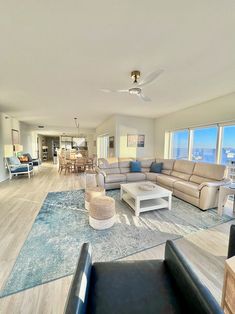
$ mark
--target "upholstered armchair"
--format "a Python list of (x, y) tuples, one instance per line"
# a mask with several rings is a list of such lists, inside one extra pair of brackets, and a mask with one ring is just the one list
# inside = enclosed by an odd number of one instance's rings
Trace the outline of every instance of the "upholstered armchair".
[(27, 174), (30, 179), (31, 172), (33, 175), (33, 166), (32, 162), (28, 162), (27, 164), (22, 164), (18, 158), (14, 156), (10, 157), (7, 157), (6, 160), (6, 164), (9, 171), (10, 181), (14, 175), (15, 176), (16, 176), (20, 174)]

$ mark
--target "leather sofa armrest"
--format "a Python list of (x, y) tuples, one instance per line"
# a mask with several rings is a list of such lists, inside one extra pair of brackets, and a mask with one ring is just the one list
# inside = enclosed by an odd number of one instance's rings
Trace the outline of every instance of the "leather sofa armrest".
[(201, 190), (203, 190), (201, 189), (205, 186), (215, 188), (219, 188), (221, 186), (228, 185), (232, 182), (231, 181), (230, 179), (226, 179), (221, 181), (215, 182), (216, 181), (212, 182), (204, 182), (199, 185), (198, 189)]
[(98, 175), (99, 174), (100, 174), (104, 176), (105, 177), (106, 177), (106, 173), (98, 167), (95, 168), (95, 169)]
[(65, 308), (64, 314), (81, 313), (86, 313), (88, 298), (88, 294), (90, 282), (92, 263), (91, 251), (91, 247), (89, 243), (84, 243), (81, 249), (74, 277), (72, 282), (70, 288)]
[(167, 240), (166, 244), (165, 253), (165, 261), (166, 266), (172, 277), (182, 297), (185, 301), (185, 305), (189, 313), (222, 314), (223, 311), (208, 289), (203, 285), (188, 263), (185, 258), (172, 241)]

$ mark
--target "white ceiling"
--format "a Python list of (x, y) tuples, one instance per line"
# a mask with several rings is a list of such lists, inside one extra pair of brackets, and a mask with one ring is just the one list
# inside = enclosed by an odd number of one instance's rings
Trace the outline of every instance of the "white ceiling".
[[(235, 0), (161, 0), (137, 1), (127, 0), (123, 1), (113, 0), (85, 1), (77, 0), (47, 0), (42, 1), (22, 0), (2, 0), (0, 4), (0, 110), (32, 125), (45, 125), (49, 130), (74, 126), (73, 117), (78, 116), (82, 128), (94, 128), (111, 114), (123, 114), (150, 117), (155, 117), (165, 114), (235, 91)], [(137, 97), (126, 94), (106, 94), (99, 91), (100, 88), (116, 89), (129, 87), (131, 83), (129, 76), (130, 70), (137, 69), (145, 75), (159, 68), (164, 68), (164, 72), (154, 84), (145, 87), (144, 92), (154, 100), (150, 103), (141, 102)]]

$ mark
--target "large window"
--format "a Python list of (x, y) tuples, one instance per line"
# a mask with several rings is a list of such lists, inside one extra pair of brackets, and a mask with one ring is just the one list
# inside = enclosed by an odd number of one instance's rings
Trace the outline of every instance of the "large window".
[(188, 159), (188, 149), (189, 131), (187, 130), (182, 130), (178, 131), (172, 132), (171, 151), (171, 154), (172, 158), (177, 159)]
[(223, 129), (222, 144), (221, 159), (221, 163), (224, 164), (229, 164), (229, 162), (234, 161), (235, 161), (235, 125), (231, 126), (225, 126)]
[(194, 129), (193, 132), (192, 153), (192, 160), (195, 161), (201, 161), (205, 162), (214, 163), (216, 162), (216, 154), (217, 140), (218, 128), (216, 127), (207, 127), (209, 128), (204, 128)]

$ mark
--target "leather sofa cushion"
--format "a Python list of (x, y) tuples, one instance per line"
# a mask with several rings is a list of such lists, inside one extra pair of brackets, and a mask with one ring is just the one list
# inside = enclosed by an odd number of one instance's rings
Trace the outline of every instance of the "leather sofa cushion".
[[(197, 162), (194, 168), (193, 175), (194, 176), (205, 178), (207, 178), (208, 179), (203, 181), (223, 180), (226, 176), (226, 166), (222, 165), (205, 163), (201, 163)], [(189, 180), (195, 182), (194, 179), (193, 177), (193, 180)], [(197, 177), (196, 180), (198, 180)], [(196, 183), (200, 183), (198, 182), (196, 182)]]
[(172, 159), (156, 159), (156, 162), (159, 163), (163, 163), (162, 170), (161, 172), (164, 174), (169, 175), (171, 174), (174, 164), (174, 160)]
[(176, 178), (182, 179), (186, 181), (188, 181), (190, 179), (191, 175), (185, 173), (174, 171), (172, 171), (171, 174), (171, 176), (178, 177)]
[(120, 169), (120, 173), (126, 173), (130, 172), (130, 167), (121, 167)]
[(120, 174), (120, 169), (118, 168), (105, 168), (107, 169), (102, 169), (107, 175), (110, 174)]
[(192, 174), (195, 166), (195, 162), (184, 160), (175, 160), (174, 167), (173, 166), (173, 171), (180, 172), (187, 174)]
[(172, 176), (177, 177), (186, 181), (188, 181), (190, 178), (193, 172), (194, 166), (195, 168), (195, 163), (191, 161), (183, 160), (176, 160), (173, 167), (173, 171), (171, 173)]
[(148, 172), (150, 171), (150, 167), (142, 167), (141, 170), (141, 172), (145, 172), (143, 173)]
[(143, 168), (148, 167), (149, 169), (151, 165), (154, 161), (155, 163), (155, 158), (139, 158), (136, 160), (141, 162), (141, 167)]
[(174, 184), (174, 182), (179, 181), (179, 179), (178, 178), (166, 175), (162, 175), (157, 177), (157, 182), (158, 182), (163, 185), (168, 186), (172, 188)]
[(135, 173), (134, 172), (132, 173), (127, 173), (126, 176), (127, 182), (138, 181), (144, 181), (146, 179), (146, 175), (143, 173), (137, 173), (139, 172)]
[(135, 161), (135, 159), (133, 158), (119, 158), (118, 160), (118, 164), (120, 168), (130, 168), (130, 163), (131, 161)]
[(98, 165), (100, 169), (114, 168), (118, 168), (119, 167), (118, 160), (117, 158), (113, 157), (111, 158), (106, 158), (108, 159), (103, 158), (99, 158), (98, 161)]
[(193, 175), (191, 176), (189, 181), (192, 182), (199, 184), (203, 183), (204, 182), (209, 182), (207, 181), (212, 182), (216, 181), (209, 178), (202, 177), (200, 176)]
[(158, 173), (154, 173), (150, 172), (148, 173), (146, 173), (146, 180), (152, 181), (156, 182), (157, 181), (157, 177), (161, 176), (163, 174)]
[(196, 197), (194, 198), (199, 198), (200, 196), (200, 192), (198, 188), (200, 186), (197, 184), (192, 182), (182, 181), (178, 181), (174, 183), (174, 189), (175, 189), (191, 196)]
[(105, 178), (105, 182), (107, 183), (120, 182), (126, 182), (126, 178), (125, 174), (108, 174)]
[(94, 263), (91, 272), (91, 276), (88, 307), (87, 313), (106, 314), (126, 314), (133, 313), (137, 314), (150, 313), (187, 313), (186, 306), (182, 296), (175, 287), (175, 284), (164, 262), (160, 260), (146, 260), (144, 261), (135, 261)]

